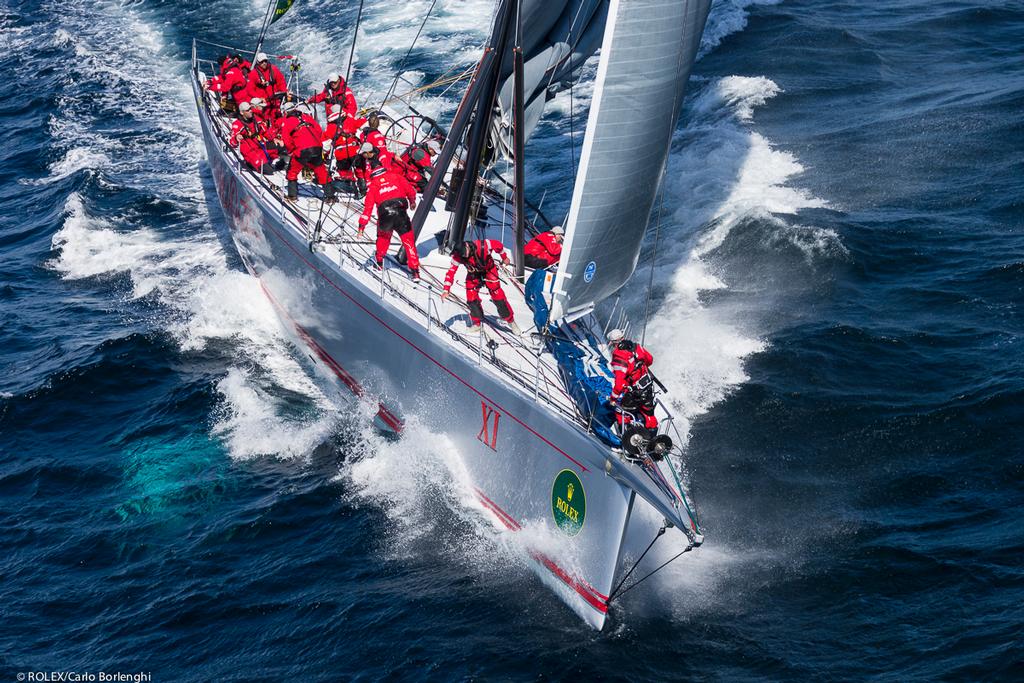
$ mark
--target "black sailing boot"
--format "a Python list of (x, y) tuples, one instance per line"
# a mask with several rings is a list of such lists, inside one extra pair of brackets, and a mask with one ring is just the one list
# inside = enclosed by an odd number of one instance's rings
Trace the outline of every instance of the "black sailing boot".
[(297, 180), (289, 180), (287, 184), (287, 191), (286, 200), (293, 202), (297, 201), (298, 184)]

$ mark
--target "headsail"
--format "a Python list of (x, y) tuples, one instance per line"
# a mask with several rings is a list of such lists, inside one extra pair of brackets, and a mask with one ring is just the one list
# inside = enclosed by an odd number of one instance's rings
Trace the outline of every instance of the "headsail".
[(683, 94), (709, 10), (710, 0), (610, 0), (599, 68), (566, 229), (566, 238), (554, 287), (553, 320), (587, 311), (595, 304), (618, 290), (631, 277), (638, 260), (642, 240), (665, 163)]
[[(577, 79), (580, 67), (600, 47), (609, 0), (522, 0), (523, 26), (522, 46), (524, 55), (525, 109), (524, 130), (527, 138), (543, 114), (544, 105), (557, 92), (568, 87), (571, 82)], [(499, 93), (499, 106), (507, 123), (512, 106), (513, 83), (511, 58), (506, 58), (502, 66), (502, 83)]]

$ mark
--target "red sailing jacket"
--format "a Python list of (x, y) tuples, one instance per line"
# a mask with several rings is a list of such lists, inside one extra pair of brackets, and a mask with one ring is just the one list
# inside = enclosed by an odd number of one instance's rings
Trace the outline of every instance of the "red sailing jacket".
[(288, 116), (281, 120), (276, 129), (285, 147), (290, 154), (296, 155), (303, 150), (313, 147), (319, 148), (322, 146), (323, 132), (316, 120), (304, 113), (299, 116)]
[(359, 220), (360, 229), (364, 228), (368, 223), (375, 208), (384, 202), (392, 199), (407, 198), (411, 208), (415, 208), (416, 198), (416, 191), (405, 179), (400, 173), (389, 171), (384, 174), (371, 179), (365, 199), (364, 210)]
[(449, 291), (454, 282), (455, 275), (460, 265), (465, 265), (470, 277), (480, 278), (486, 275), (496, 274), (497, 267), (491, 253), (500, 255), (502, 262), (507, 265), (510, 259), (504, 249), (504, 245), (498, 240), (474, 240), (477, 252), (475, 256), (467, 262), (459, 252), (453, 252), (451, 265), (444, 278), (445, 283), (444, 290)]
[(387, 152), (386, 139), (382, 133), (378, 130), (372, 129), (367, 127), (363, 129), (361, 138), (363, 142), (368, 142), (378, 149), (382, 154)]
[(280, 102), (272, 96), (278, 93), (287, 93), (287, 83), (281, 71), (273, 64), (268, 64), (268, 68), (262, 69), (257, 66), (250, 71), (248, 77), (248, 88), (249, 100), (253, 97), (261, 97), (272, 107)]
[(350, 117), (354, 117), (358, 109), (356, 100), (353, 92), (342, 79), (337, 88), (331, 88), (329, 84), (326, 84), (323, 90), (309, 99), (308, 102), (313, 103), (325, 102), (328, 104), (341, 104), (342, 108)]
[(555, 264), (559, 261), (562, 249), (562, 245), (555, 241), (555, 236), (550, 232), (542, 232), (527, 243), (524, 248), (524, 254), (534, 256), (545, 261), (548, 266)]
[(653, 357), (648, 351), (638, 344), (626, 341), (613, 350), (611, 366), (614, 372), (615, 378), (612, 394), (613, 399), (619, 399), (624, 392), (634, 385), (648, 373), (648, 367), (654, 363)]
[[(226, 95), (231, 94), (237, 95), (247, 90), (247, 83), (242, 71), (239, 67), (231, 67), (221, 76), (212, 77), (209, 82), (209, 89), (214, 92)], [(242, 101), (246, 101), (250, 98), (246, 97)]]
[(235, 147), (239, 145), (240, 139), (252, 139), (258, 142), (263, 140), (267, 132), (267, 125), (254, 116), (247, 121), (241, 117), (234, 120), (228, 142), (230, 146)]
[[(333, 148), (335, 158), (340, 162), (350, 159), (354, 159), (358, 154), (361, 144), (357, 135), (360, 122), (350, 117), (346, 117), (340, 127), (336, 121), (328, 124), (324, 132), (323, 145), (325, 154), (329, 154)], [(363, 171), (369, 171), (368, 167), (362, 165), (359, 175), (364, 175)], [(368, 181), (369, 177), (366, 173), (365, 177)]]
[(234, 64), (233, 57), (229, 56), (221, 62), (219, 74), (221, 77), (225, 76), (228, 70), (233, 67), (240, 67), (243, 71), (244, 76), (252, 67), (251, 63), (247, 60), (243, 58), (239, 64)]

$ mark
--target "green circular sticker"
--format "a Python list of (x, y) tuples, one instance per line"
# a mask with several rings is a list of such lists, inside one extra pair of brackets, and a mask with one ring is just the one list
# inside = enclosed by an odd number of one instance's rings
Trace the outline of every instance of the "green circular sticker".
[(552, 512), (555, 523), (563, 532), (570, 536), (575, 536), (580, 532), (584, 524), (586, 511), (586, 495), (581, 481), (575, 472), (567, 469), (559, 472), (554, 481), (552, 489)]

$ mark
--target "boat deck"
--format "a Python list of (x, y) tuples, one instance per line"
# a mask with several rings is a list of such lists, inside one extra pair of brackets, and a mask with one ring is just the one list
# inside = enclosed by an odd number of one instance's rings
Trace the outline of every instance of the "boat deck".
[[(510, 381), (525, 392), (584, 427), (588, 423), (566, 390), (555, 358), (546, 349), (534, 326), (532, 312), (525, 302), (523, 287), (508, 271), (501, 269), (501, 283), (522, 333), (514, 335), (498, 317), (485, 289), (481, 293), (486, 319), (480, 328), (470, 329), (464, 289), (466, 270), (459, 268), (450, 299), (441, 300), (445, 274), (451, 263), (451, 257), (439, 251), (436, 234), (448, 228), (450, 213), (444, 209), (444, 198), (436, 199), (418, 241), (421, 281), (414, 284), (406, 268), (393, 259), (401, 246), (395, 234), (382, 273), (373, 268), (376, 232), (374, 215), (363, 238), (357, 235), (357, 221), (363, 210), (363, 200), (339, 194), (337, 204), (324, 204), (319, 186), (300, 180), (298, 201), (289, 202), (284, 199), (285, 175), (283, 170), (270, 175), (254, 173), (233, 150), (229, 153), (240, 167), (242, 180), (299, 235), (312, 242), (317, 222), (322, 225), (314, 248), (340, 269), (380, 295), (385, 302), (442, 339), (459, 352)], [(512, 234), (512, 212), (504, 212), (501, 205), (492, 205), (486, 223), (476, 223), (483, 236), (508, 244)], [(208, 105), (218, 136), (226, 141), (233, 119), (220, 112), (213, 93), (207, 93)], [(397, 139), (391, 152), (400, 152), (406, 144)]]

